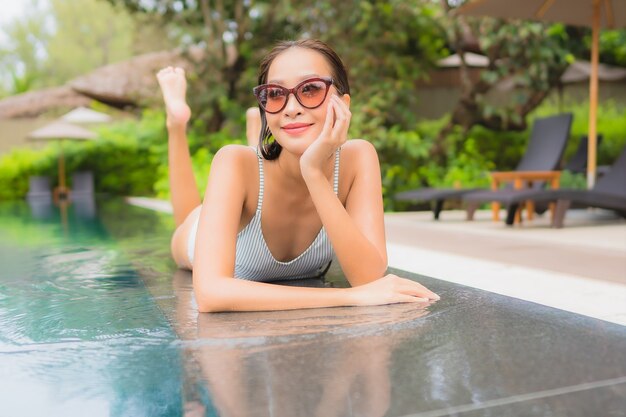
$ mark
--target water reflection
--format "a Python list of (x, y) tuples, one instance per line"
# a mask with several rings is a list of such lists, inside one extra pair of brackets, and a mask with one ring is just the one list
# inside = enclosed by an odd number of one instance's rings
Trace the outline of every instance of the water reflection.
[[(369, 416), (402, 416), (425, 412), (443, 416), (451, 406), (478, 407), (480, 416), (517, 416), (524, 407), (484, 409), (479, 406), (499, 399), (621, 376), (625, 370), (626, 351), (617, 346), (626, 346), (626, 334), (622, 327), (513, 299), (427, 278), (418, 279), (443, 297), (439, 302), (419, 309), (407, 304), (365, 308), (343, 308), (250, 313), (197, 314), (191, 290), (191, 274), (177, 270), (172, 279), (175, 295), (167, 305), (177, 332), (184, 340), (180, 348), (196, 362), (196, 370), (187, 372), (206, 384), (208, 394), (188, 403), (192, 413), (226, 416)], [(564, 396), (533, 402), (533, 415), (593, 415), (593, 409), (618, 409), (625, 390), (611, 387), (608, 403), (578, 401), (583, 396)]]
[(419, 305), (401, 304), (368, 308), (338, 308), (249, 313), (197, 314), (193, 300), (190, 272), (179, 270), (173, 276), (174, 291), (176, 295), (176, 313), (177, 331), (187, 339), (181, 346), (198, 362), (202, 379), (207, 383), (211, 401), (202, 406), (198, 401), (189, 411), (200, 415), (214, 408), (220, 416), (383, 416), (389, 410), (391, 394), (390, 369), (392, 352), (410, 336), (415, 337), (420, 322), (428, 313), (427, 304)]
[[(0, 415), (85, 415), (214, 416), (409, 415), (426, 411), (431, 415), (447, 415), (450, 407), (479, 406), (478, 416), (524, 416), (531, 406), (533, 415), (617, 415), (621, 415), (626, 384), (573, 395), (562, 395), (512, 407), (479, 408), (489, 401), (626, 375), (626, 333), (623, 327), (424, 277), (413, 277), (441, 295), (443, 300), (428, 306), (399, 305), (367, 308), (340, 308), (268, 313), (198, 314), (192, 295), (190, 273), (176, 270), (169, 256), (168, 238), (173, 227), (172, 218), (112, 200), (98, 206), (95, 219), (81, 217), (71, 207), (68, 213), (68, 234), (62, 232), (60, 211), (54, 207), (51, 217), (35, 218), (27, 204), (0, 204)], [(322, 285), (345, 286), (345, 281), (333, 276)]]
[(110, 238), (109, 231), (96, 215), (94, 202), (89, 200), (74, 201), (63, 214), (63, 207), (52, 205), (47, 213), (22, 203), (0, 204), (0, 351), (0, 415), (94, 416), (99, 415), (132, 416), (176, 416), (182, 414), (182, 359), (180, 350), (173, 343), (175, 335), (117, 242)]

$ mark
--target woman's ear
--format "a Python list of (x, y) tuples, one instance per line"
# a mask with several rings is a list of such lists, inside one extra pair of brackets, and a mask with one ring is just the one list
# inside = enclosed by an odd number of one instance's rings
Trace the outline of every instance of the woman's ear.
[(348, 108), (350, 108), (351, 96), (347, 94), (343, 94), (341, 97), (342, 101), (346, 104)]

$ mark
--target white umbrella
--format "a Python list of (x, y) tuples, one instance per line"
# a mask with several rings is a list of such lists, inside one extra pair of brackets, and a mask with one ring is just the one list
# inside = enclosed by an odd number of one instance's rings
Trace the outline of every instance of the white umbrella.
[[(472, 67), (487, 67), (489, 63), (488, 57), (470, 52), (465, 52), (463, 57), (467, 66)], [(437, 61), (437, 66), (445, 68), (456, 68), (461, 66), (461, 58), (458, 54), (454, 54), (442, 59)]]
[(61, 120), (59, 120), (44, 126), (32, 132), (28, 135), (28, 139), (33, 140), (40, 141), (59, 140), (61, 145), (58, 164), (59, 180), (59, 184), (55, 191), (55, 195), (62, 195), (67, 196), (69, 190), (66, 188), (65, 167), (63, 148), (63, 140), (92, 140), (98, 138), (94, 132)]
[(554, 22), (560, 22), (572, 25), (592, 27), (591, 75), (590, 79), (590, 101), (588, 143), (589, 147), (588, 152), (587, 183), (589, 189), (595, 184), (596, 166), (597, 116), (598, 86), (599, 43), (599, 34), (600, 28), (617, 28), (626, 27), (626, 0), (477, 0), (468, 2), (457, 10), (459, 14), (479, 16), (489, 16), (503, 18), (540, 20)]
[(107, 114), (103, 113), (81, 106), (69, 112), (60, 118), (63, 121), (76, 124), (92, 124), (105, 123), (111, 121), (112, 117)]

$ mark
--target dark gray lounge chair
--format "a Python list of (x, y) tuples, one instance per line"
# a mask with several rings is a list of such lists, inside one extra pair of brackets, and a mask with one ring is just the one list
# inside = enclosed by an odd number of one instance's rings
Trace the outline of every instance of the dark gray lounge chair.
[[(480, 204), (487, 201), (498, 202), (506, 205), (519, 194), (520, 190), (516, 190), (511, 187), (505, 189), (494, 191), (483, 190), (466, 195), (463, 199), (467, 207), (467, 216), (468, 220), (473, 219), (476, 210)], [(585, 173), (587, 168), (588, 142), (588, 137), (585, 135), (581, 137), (575, 153), (568, 161), (563, 169), (575, 173)], [(541, 214), (547, 210), (548, 206), (548, 202), (541, 202), (534, 206), (534, 211)], [(534, 183), (531, 190), (538, 190), (543, 189), (545, 183), (540, 181)], [(602, 140), (602, 135), (598, 135), (598, 145)]]
[(29, 178), (29, 190), (26, 196), (26, 198), (34, 218), (50, 218), (52, 215), (52, 193), (50, 183), (50, 178), (46, 176), (33, 176)]
[(92, 197), (94, 193), (94, 182), (93, 173), (90, 171), (85, 171), (81, 172), (77, 172), (73, 173), (72, 178), (72, 186), (71, 195), (72, 199), (80, 198), (85, 197)]
[(518, 190), (510, 193), (507, 198), (500, 201), (508, 206), (506, 225), (513, 225), (516, 212), (525, 201), (542, 202), (556, 202), (556, 208), (554, 217), (552, 221), (552, 227), (559, 228), (563, 227), (566, 213), (571, 205), (603, 208), (613, 210), (622, 216), (626, 218), (626, 146), (616, 161), (604, 176), (599, 179), (593, 189), (589, 190), (562, 189), (552, 190)]
[(29, 179), (29, 189), (27, 193), (27, 199), (51, 199), (52, 195), (50, 184), (50, 178), (46, 176), (31, 176)]
[[(520, 171), (551, 171), (557, 169), (567, 142), (573, 117), (571, 112), (559, 115), (538, 119), (534, 122), (528, 147), (522, 159), (515, 170)], [(493, 193), (489, 191), (477, 189), (458, 189), (424, 188), (425, 189), (412, 190), (399, 193), (394, 196), (397, 201), (434, 201), (433, 207), (434, 219), (438, 220), (445, 200), (464, 198), (477, 192)]]
[[(588, 139), (587, 135), (583, 135), (580, 140), (579, 144), (573, 156), (569, 159), (567, 163), (562, 169), (569, 171), (573, 173), (586, 173), (588, 160)], [(603, 139), (603, 135), (599, 134), (597, 137), (597, 146), (599, 146)]]
[(92, 171), (85, 171), (81, 172), (75, 172), (72, 176), (72, 188), (70, 196), (72, 202), (74, 206), (74, 210), (77, 217), (89, 219), (94, 218), (96, 214), (95, 189), (94, 184), (94, 177)]

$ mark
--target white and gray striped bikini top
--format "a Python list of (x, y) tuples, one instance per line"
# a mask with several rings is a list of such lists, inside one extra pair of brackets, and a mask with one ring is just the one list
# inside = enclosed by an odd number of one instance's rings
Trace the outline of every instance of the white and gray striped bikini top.
[[(313, 242), (305, 251), (295, 258), (287, 262), (282, 262), (275, 259), (269, 249), (262, 233), (261, 220), (264, 189), (263, 159), (257, 150), (259, 169), (259, 196), (255, 215), (250, 222), (237, 236), (236, 246), (235, 277), (242, 279), (267, 282), (288, 279), (301, 279), (321, 276), (326, 272), (334, 254), (330, 241), (323, 226)], [(339, 158), (339, 148), (335, 155), (335, 164), (333, 178), (333, 188), (336, 196), (338, 192)]]

